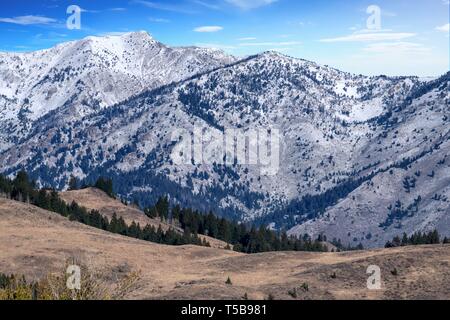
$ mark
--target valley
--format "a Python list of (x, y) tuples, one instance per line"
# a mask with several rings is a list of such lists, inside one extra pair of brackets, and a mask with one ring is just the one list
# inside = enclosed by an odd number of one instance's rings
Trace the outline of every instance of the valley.
[[(150, 243), (113, 234), (86, 226), (33, 206), (6, 199), (0, 199), (0, 270), (4, 273), (24, 274), (29, 280), (42, 278), (50, 272), (60, 271), (67, 260), (73, 258), (84, 263), (94, 270), (101, 270), (106, 282), (112, 283), (128, 272), (140, 271), (140, 278), (137, 289), (128, 295), (126, 299), (224, 299), (241, 300), (245, 295), (250, 299), (266, 299), (270, 296), (276, 299), (450, 299), (450, 245), (419, 246), (338, 253), (286, 252), (275, 252), (248, 255), (227, 250), (194, 246), (169, 246)], [(366, 283), (369, 276), (366, 272), (368, 265), (379, 265), (382, 271), (382, 290), (367, 290)], [(228, 277), (232, 283), (226, 284)]]
[[(160, 43), (144, 32), (133, 32), (118, 36), (94, 37), (61, 44), (49, 50), (21, 54), (3, 53), (0, 60), (0, 79), (10, 89), (1, 96), (0, 125), (0, 173), (13, 177), (19, 170), (26, 170), (39, 186), (66, 190), (71, 175), (86, 184), (92, 184), (101, 176), (112, 177), (117, 195), (143, 208), (155, 203), (158, 198), (168, 195), (172, 203), (206, 212), (211, 211), (228, 219), (262, 225), (297, 236), (306, 233), (315, 238), (321, 234), (341, 240), (347, 246), (381, 247), (395, 236), (404, 233), (426, 232), (436, 229), (444, 236), (450, 236), (450, 173), (449, 150), (450, 144), (449, 73), (434, 78), (371, 76), (355, 75), (309, 61), (270, 51), (242, 58), (232, 57), (217, 50), (196, 48), (173, 48)], [(180, 129), (189, 132), (201, 127), (205, 137), (221, 137), (229, 129), (249, 134), (254, 130), (279, 131), (279, 165), (274, 176), (262, 174), (260, 165), (238, 163), (224, 156), (223, 141), (200, 140), (201, 145), (213, 157), (202, 163), (192, 153), (192, 162), (179, 164), (172, 160), (178, 146), (184, 142), (176, 134)]]

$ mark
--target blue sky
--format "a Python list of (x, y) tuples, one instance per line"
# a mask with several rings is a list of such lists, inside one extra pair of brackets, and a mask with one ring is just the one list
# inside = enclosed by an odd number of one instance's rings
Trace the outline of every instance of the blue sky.
[[(231, 0), (110, 0), (106, 1), (80, 0), (7, 0), (0, 3), (0, 51), (29, 51), (51, 47), (58, 43), (82, 38), (91, 35), (119, 34), (124, 32), (146, 30), (157, 40), (172, 46), (193, 45), (219, 48), (231, 54), (243, 56), (269, 50), (275, 50), (291, 56), (302, 58), (329, 65), (345, 71), (370, 75), (376, 74), (434, 76), (442, 74), (449, 70), (449, 0)], [(66, 27), (67, 9), (71, 4), (81, 7), (81, 30), (70, 30)], [(379, 15), (373, 9), (367, 12), (368, 7), (374, 5), (381, 10)]]

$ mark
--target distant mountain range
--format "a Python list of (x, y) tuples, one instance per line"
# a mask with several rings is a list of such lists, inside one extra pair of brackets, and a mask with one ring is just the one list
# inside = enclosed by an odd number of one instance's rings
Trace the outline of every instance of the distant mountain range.
[[(65, 189), (71, 173), (88, 184), (100, 176), (112, 177), (119, 195), (144, 206), (153, 203), (157, 197), (168, 193), (173, 202), (245, 221), (268, 224), (271, 228), (288, 230), (292, 234), (324, 235), (341, 239), (344, 244), (356, 245), (361, 242), (366, 247), (382, 246), (395, 235), (436, 228), (443, 235), (450, 235), (450, 113), (449, 98), (450, 72), (439, 78), (425, 80), (415, 77), (368, 77), (347, 73), (311, 62), (270, 52), (244, 58), (233, 57), (216, 50), (190, 47), (170, 48), (152, 39), (147, 33), (139, 32), (121, 36), (97, 37), (62, 44), (47, 50), (20, 54), (0, 53), (0, 171), (10, 175), (23, 168), (42, 185)], [(197, 126), (213, 135), (220, 134), (231, 127), (246, 132), (257, 129), (280, 131), (280, 164), (276, 175), (263, 175), (255, 165), (213, 163), (175, 164), (172, 156), (177, 144), (172, 134), (179, 129), (191, 130)]]

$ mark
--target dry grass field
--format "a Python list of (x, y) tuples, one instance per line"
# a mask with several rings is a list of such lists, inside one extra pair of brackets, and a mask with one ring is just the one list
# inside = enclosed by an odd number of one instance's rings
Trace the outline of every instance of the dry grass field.
[[(450, 299), (450, 246), (446, 245), (408, 247), (367, 251), (336, 253), (279, 252), (248, 255), (222, 249), (191, 246), (175, 247), (155, 244), (108, 233), (70, 221), (65, 218), (30, 205), (0, 198), (0, 273), (24, 274), (28, 279), (38, 279), (55, 270), (59, 270), (68, 259), (74, 258), (97, 270), (103, 270), (104, 280), (112, 283), (128, 272), (140, 270), (141, 278), (136, 289), (126, 297), (132, 299), (241, 299), (246, 293), (249, 299), (265, 299), (270, 295), (277, 299)], [(371, 291), (366, 288), (367, 275), (366, 270), (369, 265), (379, 265), (382, 271), (382, 290)], [(103, 213), (111, 209), (112, 200), (106, 201), (104, 210), (102, 199), (89, 198), (84, 202), (81, 197), (76, 197), (80, 204), (92, 208), (101, 209)], [(132, 217), (134, 210), (119, 213)], [(225, 283), (228, 277), (233, 281), (231, 285)], [(65, 199), (69, 199), (68, 194), (63, 194)]]
[[(101, 190), (92, 188), (63, 192), (60, 193), (60, 196), (68, 205), (74, 201), (79, 204), (80, 204), (89, 210), (98, 210), (102, 215), (111, 219), (114, 213), (116, 213), (117, 217), (122, 217), (128, 225), (133, 221), (140, 224), (143, 227), (148, 224), (157, 228), (161, 226), (162, 230), (166, 231), (170, 228), (177, 230), (182, 234), (182, 230), (174, 226), (157, 219), (152, 219), (148, 217), (140, 210), (132, 206), (124, 205), (121, 201), (113, 199)], [(228, 243), (206, 236), (199, 236), (210, 243), (211, 247), (216, 248), (225, 248)]]

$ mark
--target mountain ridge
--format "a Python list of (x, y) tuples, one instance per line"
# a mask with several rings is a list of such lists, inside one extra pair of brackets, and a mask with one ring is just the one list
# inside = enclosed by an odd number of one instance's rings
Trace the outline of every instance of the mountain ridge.
[[(42, 184), (64, 189), (71, 173), (91, 183), (100, 175), (113, 176), (122, 195), (145, 206), (164, 193), (170, 194), (174, 201), (206, 211), (212, 210), (239, 220), (250, 221), (276, 214), (276, 219), (263, 221), (276, 229), (293, 227), (306, 217), (306, 223), (316, 223), (307, 230), (315, 235), (325, 232), (329, 238), (338, 233), (329, 231), (329, 222), (313, 222), (319, 216), (325, 215), (338, 204), (327, 196), (327, 191), (340, 193), (345, 181), (371, 177), (344, 197), (350, 195), (366, 183), (372, 183), (377, 176), (369, 177), (371, 173), (424, 152), (439, 141), (444, 141), (440, 148), (432, 151), (432, 160), (448, 155), (448, 142), (444, 138), (449, 116), (448, 97), (449, 73), (435, 80), (425, 82), (416, 77), (365, 77), (344, 72), (306, 60), (266, 52), (239, 60), (207, 66), (205, 70), (154, 88), (148, 88), (119, 102), (80, 117), (70, 116), (73, 104), (57, 108), (33, 124), (33, 131), (8, 150), (0, 153), (0, 163), (5, 173), (12, 174), (21, 168), (27, 169)], [(213, 134), (223, 133), (223, 128), (237, 128), (246, 131), (257, 128), (278, 128), (281, 132), (281, 165), (277, 177), (262, 177), (258, 168), (250, 166), (196, 165), (173, 165), (170, 156), (175, 144), (170, 134), (178, 128), (192, 129), (196, 125)], [(360, 203), (371, 215), (363, 214), (357, 203), (346, 209), (354, 212), (349, 219), (343, 212), (335, 215), (350, 221), (361, 219), (357, 234), (339, 233), (342, 240), (354, 245), (355, 238), (366, 246), (379, 246), (403, 229), (383, 230), (379, 225), (391, 216), (401, 216), (408, 232), (417, 231), (412, 222), (415, 218), (393, 213), (387, 207), (396, 205), (394, 200), (382, 207), (375, 205), (386, 201), (376, 198), (369, 198)], [(436, 165), (435, 171), (444, 172), (435, 178), (425, 179), (431, 172), (432, 168), (415, 159), (407, 164), (423, 174), (415, 180), (437, 185), (431, 188), (421, 184), (405, 189), (400, 182), (392, 191), (412, 204), (411, 193), (429, 198), (427, 188), (449, 198), (445, 169), (448, 164)], [(290, 202), (314, 195), (324, 195), (314, 200), (324, 202), (318, 206), (303, 202), (291, 212), (286, 211)], [(415, 173), (408, 168), (395, 177), (400, 180), (413, 177)], [(423, 214), (424, 218), (442, 205), (434, 202)], [(440, 231), (446, 234), (448, 223), (443, 220)], [(435, 216), (434, 227), (443, 219)], [(379, 239), (366, 237), (377, 232)], [(345, 224), (346, 231), (354, 228)], [(291, 231), (294, 235), (298, 228)]]

